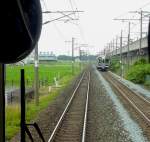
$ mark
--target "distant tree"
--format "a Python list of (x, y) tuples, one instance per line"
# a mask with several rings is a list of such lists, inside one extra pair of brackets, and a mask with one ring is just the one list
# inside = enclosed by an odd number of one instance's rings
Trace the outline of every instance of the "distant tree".
[(147, 62), (147, 60), (143, 58), (140, 59), (133, 64), (135, 65), (142, 64), (146, 64)]
[[(83, 61), (91, 60), (92, 61), (96, 60), (96, 57), (98, 56), (94, 55), (87, 55), (89, 56), (85, 55), (82, 55), (81, 58), (82, 62)], [(56, 58), (59, 60), (66, 60), (71, 61), (72, 60), (72, 56), (64, 55), (60, 55)], [(80, 57), (79, 56), (75, 56), (74, 59), (78, 59), (77, 58), (79, 59)]]
[(72, 58), (71, 56), (64, 55), (60, 55), (56, 58), (59, 60), (70, 60), (71, 62)]

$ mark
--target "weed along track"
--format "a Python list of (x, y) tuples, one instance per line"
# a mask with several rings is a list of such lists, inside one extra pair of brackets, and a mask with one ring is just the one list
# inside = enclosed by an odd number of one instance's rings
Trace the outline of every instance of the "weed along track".
[(57, 124), (50, 137), (48, 141), (49, 142), (77, 142), (81, 141), (84, 142), (85, 140), (86, 130), (86, 126), (88, 102), (89, 87), (90, 79), (90, 73), (85, 72), (81, 78), (78, 84), (73, 93), (71, 98), (68, 103)]

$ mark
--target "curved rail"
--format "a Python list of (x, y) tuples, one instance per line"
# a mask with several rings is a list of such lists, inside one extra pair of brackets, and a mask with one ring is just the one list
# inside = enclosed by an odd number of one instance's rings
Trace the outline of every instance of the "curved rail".
[[(83, 81), (83, 79), (86, 73), (84, 72), (80, 80), (77, 85), (77, 86), (74, 91), (66, 107), (65, 108), (65, 109), (62, 114), (57, 123), (48, 141), (48, 142), (52, 142), (53, 141), (56, 134), (60, 126), (61, 125), (66, 113), (67, 113), (68, 110), (71, 105), (72, 102), (74, 98), (76, 93), (80, 86), (82, 81)], [(83, 127), (84, 133), (83, 132), (84, 136), (86, 131), (86, 126), (87, 114), (87, 110), (88, 104), (86, 100), (86, 104), (85, 111), (86, 111), (84, 119), (85, 123), (84, 121), (84, 129)], [(87, 94), (87, 100), (88, 98), (89, 89), (90, 75), (89, 78), (88, 87), (87, 91), (88, 89)], [(85, 140), (85, 135), (84, 138)]]

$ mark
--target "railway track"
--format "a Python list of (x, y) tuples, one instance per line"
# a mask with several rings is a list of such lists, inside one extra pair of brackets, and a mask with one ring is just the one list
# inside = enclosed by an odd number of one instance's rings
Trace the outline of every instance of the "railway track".
[(88, 109), (88, 99), (90, 80), (90, 73), (84, 73), (81, 78), (70, 99), (64, 111), (61, 116), (52, 133), (48, 141), (49, 142), (77, 142), (81, 141), (83, 142), (85, 141), (86, 131), (87, 113)]
[(128, 103), (133, 107), (140, 116), (140, 117), (144, 119), (145, 123), (149, 125), (150, 127), (150, 101), (146, 100), (144, 97), (139, 94), (136, 93), (123, 84), (115, 78), (109, 73), (102, 73), (103, 77), (107, 80), (116, 91), (125, 98)]

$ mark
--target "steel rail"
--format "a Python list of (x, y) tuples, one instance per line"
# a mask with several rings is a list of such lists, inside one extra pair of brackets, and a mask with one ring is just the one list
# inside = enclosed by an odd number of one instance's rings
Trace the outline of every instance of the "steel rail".
[(109, 72), (111, 73), (111, 77), (112, 75), (114, 79), (119, 82), (124, 86), (129, 89), (132, 93), (135, 93), (133, 94), (140, 98), (144, 101), (150, 105), (150, 101), (146, 99), (138, 93), (134, 91), (126, 85), (121, 82), (120, 80), (116, 79), (116, 77), (112, 74), (114, 73)]
[(89, 97), (90, 83), (91, 78), (90, 73), (89, 71), (88, 87), (87, 91), (86, 104), (85, 108), (84, 121), (83, 129), (82, 133), (83, 131), (82, 136), (82, 142), (85, 142), (86, 134), (87, 118), (88, 108)]
[[(142, 116), (147, 123), (148, 121), (148, 125), (150, 125), (150, 119), (143, 113), (145, 112), (142, 112), (134, 102), (129, 99), (129, 97), (127, 97), (123, 91), (115, 84), (114, 83), (113, 81), (109, 79), (109, 81), (120, 93), (131, 105), (141, 116), (142, 114)], [(131, 90), (130, 88), (129, 90)], [(107, 78), (107, 80), (108, 80), (108, 79)]]
[(48, 141), (48, 142), (52, 142), (57, 131), (66, 113), (69, 108), (70, 105), (75, 95), (75, 94), (77, 91), (82, 81), (84, 76), (85, 76), (85, 72), (84, 72), (79, 82), (78, 83), (78, 84), (73, 93), (66, 107), (58, 121)]

